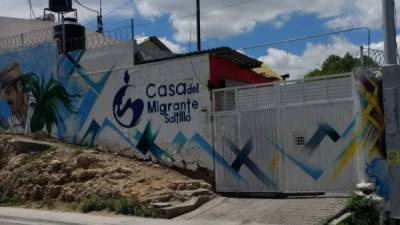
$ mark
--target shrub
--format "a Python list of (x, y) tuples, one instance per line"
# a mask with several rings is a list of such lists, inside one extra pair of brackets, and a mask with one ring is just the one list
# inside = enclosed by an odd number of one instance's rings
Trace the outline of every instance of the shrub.
[(345, 220), (344, 222), (340, 223), (340, 225), (378, 225), (379, 223), (379, 214), (380, 216), (379, 210), (376, 203), (362, 196), (354, 195), (349, 199), (348, 206), (348, 210), (352, 212), (353, 213), (351, 217)]
[(95, 194), (84, 200), (80, 203), (78, 207), (80, 211), (86, 213), (94, 211), (100, 211), (108, 209), (112, 211), (113, 207), (112, 208), (113, 204), (112, 202), (113, 200), (113, 196), (108, 194)]
[(78, 209), (82, 212), (86, 213), (94, 211), (99, 211), (106, 210), (115, 212), (118, 214), (137, 216), (148, 217), (154, 216), (153, 215), (152, 211), (148, 208), (140, 204), (136, 199), (123, 196), (119, 195), (107, 194), (95, 194), (84, 200), (79, 204)]
[(142, 206), (136, 199), (133, 199), (125, 197), (120, 197), (116, 202), (115, 206), (115, 210), (117, 214), (129, 215), (146, 217), (150, 217), (153, 215), (152, 214), (151, 210), (146, 207)]

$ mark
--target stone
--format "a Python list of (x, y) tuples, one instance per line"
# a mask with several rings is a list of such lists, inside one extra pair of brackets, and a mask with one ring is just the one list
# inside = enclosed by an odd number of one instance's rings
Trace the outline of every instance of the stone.
[(30, 198), (35, 201), (39, 201), (43, 199), (44, 193), (44, 188), (40, 186), (36, 185), (37, 186), (34, 186), (31, 190), (29, 194)]
[(77, 170), (72, 173), (72, 177), (74, 177), (76, 181), (80, 182), (84, 182), (93, 179), (98, 173), (98, 171), (96, 170)]
[(363, 192), (363, 193), (368, 195), (374, 192), (376, 188), (376, 185), (373, 183), (358, 183), (356, 187), (358, 188), (356, 189)]
[(46, 188), (46, 196), (47, 196), (52, 199), (57, 199), (59, 196), (61, 192), (61, 187), (59, 186), (50, 186)]
[(52, 172), (56, 172), (60, 170), (62, 165), (64, 164), (59, 160), (53, 160), (51, 161), (50, 162), (48, 168), (49, 171)]
[(163, 208), (172, 206), (172, 203), (168, 202), (158, 202), (154, 203), (151, 203), (150, 206), (157, 208)]
[(111, 179), (113, 179), (117, 180), (124, 179), (128, 176), (127, 174), (119, 173), (112, 173), (110, 176)]
[(37, 131), (31, 134), (31, 135), (33, 139), (38, 140), (45, 140), (49, 138), (50, 137), (47, 132), (43, 131)]
[(118, 167), (118, 168), (114, 170), (114, 171), (118, 173), (122, 173), (128, 175), (132, 174), (133, 172), (132, 170), (126, 167)]
[(187, 190), (177, 191), (177, 194), (184, 195), (190, 197), (192, 197), (204, 195), (211, 195), (210, 191), (207, 189), (196, 189), (194, 190)]
[(182, 203), (168, 207), (158, 209), (156, 212), (159, 216), (163, 218), (170, 219), (186, 213), (192, 211), (205, 203), (210, 200), (210, 198), (206, 196), (198, 196), (200, 197), (195, 197), (183, 203)]
[(65, 202), (73, 202), (75, 199), (74, 195), (68, 192), (62, 194), (62, 198), (61, 199)]
[(12, 149), (18, 153), (24, 153), (39, 152), (44, 151), (50, 149), (50, 145), (33, 141), (11, 139), (9, 142), (12, 146)]
[(66, 174), (56, 174), (51, 176), (51, 183), (57, 185), (63, 185), (67, 183), (68, 181), (68, 175)]
[(47, 185), (50, 180), (50, 178), (48, 176), (44, 175), (39, 175), (31, 178), (31, 183), (36, 185), (43, 186)]
[(89, 169), (92, 165), (96, 163), (97, 159), (95, 157), (91, 157), (84, 155), (82, 155), (77, 158), (76, 163), (77, 167), (80, 168)]

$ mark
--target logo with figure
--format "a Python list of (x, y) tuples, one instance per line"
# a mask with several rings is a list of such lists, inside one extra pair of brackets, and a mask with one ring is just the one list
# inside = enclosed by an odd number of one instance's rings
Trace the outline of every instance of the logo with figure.
[(127, 128), (131, 128), (137, 125), (140, 121), (140, 119), (144, 109), (144, 103), (140, 98), (134, 101), (129, 97), (129, 93), (127, 93), (133, 86), (129, 84), (130, 77), (128, 71), (126, 71), (124, 76), (124, 80), (125, 84), (116, 94), (113, 101), (113, 113), (116, 120), (122, 127)]

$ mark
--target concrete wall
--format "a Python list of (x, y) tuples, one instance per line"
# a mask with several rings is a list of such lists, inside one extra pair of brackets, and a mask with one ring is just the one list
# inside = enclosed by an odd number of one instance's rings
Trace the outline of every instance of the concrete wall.
[[(101, 49), (93, 49), (86, 51), (75, 51), (58, 57), (55, 45), (42, 45), (5, 54), (0, 57), (0, 71), (17, 62), (21, 70), (18, 76), (22, 78), (24, 89), (13, 88), (13, 83), (18, 83), (13, 74), (4, 72), (0, 77), (3, 77), (2, 90), (4, 94), (1, 103), (2, 127), (12, 132), (29, 134), (36, 131), (43, 130), (62, 140), (79, 144), (100, 145), (105, 148), (131, 156), (158, 161), (167, 165), (195, 170), (200, 167), (213, 170), (213, 149), (211, 143), (211, 96), (206, 84), (209, 78), (209, 63), (208, 54), (159, 62), (131, 67), (131, 43), (127, 42)], [(13, 124), (20, 124), (23, 129), (13, 129)], [(15, 82), (6, 82), (6, 78), (13, 78)], [(20, 118), (21, 111), (26, 114)], [(36, 74), (28, 77), (28, 73)], [(11, 92), (5, 90), (16, 90)]]

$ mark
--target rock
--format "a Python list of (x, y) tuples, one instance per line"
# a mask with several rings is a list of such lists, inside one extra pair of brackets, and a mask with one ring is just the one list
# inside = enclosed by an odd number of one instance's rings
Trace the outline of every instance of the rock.
[(31, 190), (29, 194), (30, 198), (35, 201), (38, 201), (43, 199), (44, 193), (44, 188), (40, 186), (34, 186)]
[(56, 172), (60, 170), (62, 165), (64, 164), (59, 160), (53, 160), (49, 162), (48, 168), (49, 172)]
[(156, 210), (157, 213), (159, 217), (170, 219), (186, 213), (192, 211), (205, 203), (210, 200), (210, 197), (206, 196), (198, 196), (200, 197), (195, 197), (186, 202), (174, 205)]
[(150, 206), (157, 208), (163, 208), (172, 206), (172, 203), (168, 202), (158, 202), (154, 203), (151, 203)]
[(132, 174), (133, 172), (132, 170), (126, 167), (118, 167), (118, 168), (114, 170), (114, 171), (118, 173), (122, 173), (128, 175)]
[(74, 177), (76, 181), (80, 182), (84, 182), (93, 179), (98, 173), (98, 171), (96, 170), (77, 170), (72, 173), (72, 177)]
[(50, 179), (48, 176), (44, 175), (39, 175), (31, 178), (31, 183), (37, 185), (43, 186), (47, 185)]
[(152, 164), (152, 167), (155, 168), (160, 168), (162, 167), (158, 164)]
[(164, 195), (159, 195), (147, 197), (141, 199), (140, 202), (146, 204), (157, 202), (168, 202), (170, 200), (171, 196), (170, 194), (162, 194)]
[(46, 196), (47, 196), (52, 199), (54, 199), (58, 198), (61, 192), (61, 187), (59, 186), (49, 186), (48, 188), (47, 186), (45, 193), (46, 191)]
[(33, 139), (38, 140), (45, 140), (49, 138), (50, 137), (47, 132), (43, 131), (37, 131), (31, 134), (31, 135)]
[(177, 191), (177, 194), (183, 195), (185, 196), (192, 197), (204, 195), (211, 195), (210, 191), (207, 189), (196, 189), (194, 190), (189, 190)]
[(168, 188), (173, 190), (177, 190), (178, 184), (176, 183), (170, 183), (168, 186)]
[(62, 201), (67, 202), (73, 202), (75, 199), (74, 195), (72, 193), (68, 192), (64, 193), (63, 192), (61, 199)]
[(42, 143), (32, 141), (22, 140), (17, 140), (13, 139), (9, 141), (12, 146), (12, 149), (18, 153), (22, 153), (39, 152), (44, 151), (50, 149), (50, 145)]
[(374, 192), (376, 188), (376, 185), (373, 183), (358, 183), (357, 186), (357, 190), (358, 190), (368, 195)]
[(124, 179), (128, 176), (127, 174), (119, 173), (112, 173), (110, 176), (111, 179), (117, 179), (115, 180)]
[(66, 174), (56, 174), (51, 176), (51, 183), (57, 185), (63, 185), (67, 183), (68, 181), (68, 175)]
[(200, 182), (199, 187), (200, 188), (211, 190), (212, 189), (212, 185), (208, 184), (210, 183), (204, 182)]
[(77, 158), (76, 163), (77, 167), (80, 168), (88, 169), (94, 164), (98, 161), (97, 160), (95, 157), (85, 156), (87, 155), (82, 155)]

